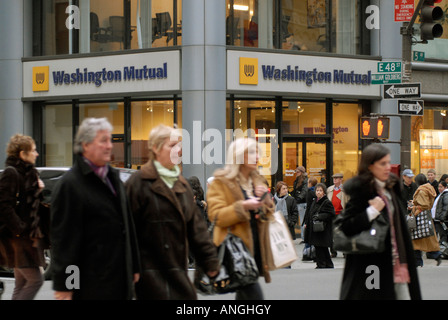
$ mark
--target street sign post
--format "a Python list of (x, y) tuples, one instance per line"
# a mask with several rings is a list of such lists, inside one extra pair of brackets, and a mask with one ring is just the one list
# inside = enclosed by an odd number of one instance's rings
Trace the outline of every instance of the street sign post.
[(399, 84), (385, 84), (383, 88), (383, 99), (406, 99), (421, 98), (421, 83), (403, 83)]
[(398, 109), (398, 114), (405, 114), (423, 116), (424, 110), (424, 101), (422, 100), (398, 100), (398, 105), (397, 103)]
[(377, 73), (372, 75), (372, 84), (381, 84), (398, 83), (402, 83), (402, 62), (396, 61), (382, 61), (377, 63)]
[(419, 51), (413, 51), (412, 53), (413, 61), (425, 61), (425, 52)]
[(384, 84), (397, 83), (401, 83), (402, 81), (402, 74), (400, 73), (381, 73), (379, 74), (372, 74), (372, 84)]
[(402, 68), (402, 63), (397, 61), (381, 61), (383, 62), (378, 62), (377, 66), (377, 70), (379, 73), (383, 73), (400, 72), (401, 74)]

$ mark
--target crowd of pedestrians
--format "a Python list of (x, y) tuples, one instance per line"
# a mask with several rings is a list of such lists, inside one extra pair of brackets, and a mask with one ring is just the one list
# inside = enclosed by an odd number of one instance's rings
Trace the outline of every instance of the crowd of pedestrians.
[[(40, 269), (45, 264), (43, 251), (50, 247), (54, 296), (58, 300), (114, 299), (197, 299), (197, 294), (188, 275), (188, 267), (199, 267), (211, 280), (219, 274), (220, 261), (216, 250), (230, 232), (240, 238), (255, 260), (259, 273), (268, 284), (271, 280), (270, 271), (274, 269), (267, 222), (276, 210), (282, 213), (293, 240), (297, 238), (296, 227), (300, 229), (300, 240), (304, 242), (303, 260), (314, 260), (317, 268), (335, 268), (332, 259), (338, 254), (333, 248), (333, 223), (336, 217), (341, 217), (340, 229), (349, 237), (369, 229), (373, 220), (383, 215), (390, 230), (381, 253), (361, 254), (344, 254), (345, 264), (340, 294), (340, 299), (421, 299), (416, 267), (423, 266), (422, 251), (440, 265), (447, 239), (448, 199), (447, 176), (436, 182), (434, 170), (415, 176), (410, 168), (402, 171), (402, 180), (391, 173), (390, 152), (384, 145), (372, 144), (363, 150), (357, 175), (343, 183), (343, 173), (335, 173), (332, 177), (333, 184), (329, 186), (308, 175), (303, 165), (295, 169), (296, 176), (292, 187), (280, 180), (271, 191), (265, 178), (258, 173), (259, 152), (256, 139), (240, 138), (232, 142), (227, 151), (226, 165), (207, 180), (206, 193), (197, 177), (184, 178), (177, 164), (180, 156), (180, 133), (176, 128), (160, 125), (151, 130), (148, 142), (149, 160), (124, 183), (120, 180), (118, 170), (110, 166), (113, 128), (106, 118), (87, 118), (82, 122), (75, 137), (73, 166), (55, 186), (50, 207), (43, 203), (42, 191), (44, 186), (35, 167), (38, 154), (34, 140), (28, 136), (18, 134), (12, 137), (7, 148), (6, 168), (0, 178), (0, 265), (14, 269), (15, 285), (12, 299), (33, 299), (44, 281)], [(406, 217), (430, 210), (435, 227), (433, 237), (411, 240)], [(265, 298), (260, 285), (256, 282), (236, 289), (236, 300)], [(376, 265), (381, 271), (379, 290), (368, 290), (363, 280), (367, 266)], [(67, 286), (67, 270), (81, 271), (83, 276)], [(213, 221), (212, 239), (208, 229)]]

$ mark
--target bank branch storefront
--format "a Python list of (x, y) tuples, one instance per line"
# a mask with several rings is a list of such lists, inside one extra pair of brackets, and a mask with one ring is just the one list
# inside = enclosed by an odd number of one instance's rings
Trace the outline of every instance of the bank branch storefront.
[[(285, 180), (291, 189), (295, 176), (294, 171), (297, 166), (304, 166), (309, 176), (315, 176), (319, 183), (323, 177), (329, 183), (333, 172), (343, 172), (345, 180), (356, 174), (357, 166), (363, 143), (359, 137), (360, 116), (369, 114), (371, 109), (371, 100), (381, 100), (380, 86), (372, 84), (372, 74), (376, 72), (378, 60), (347, 57), (336, 57), (332, 56), (270, 53), (233, 50), (229, 50), (227, 57), (227, 91), (229, 95), (231, 128), (244, 130), (254, 129), (257, 139), (267, 137), (263, 155), (279, 160), (278, 162), (260, 161), (260, 166), (273, 174), (267, 178), (274, 186), (276, 181)], [(278, 157), (272, 157), (272, 153), (278, 152)]]
[(131, 167), (136, 168), (147, 161), (147, 146), (148, 134), (153, 127), (161, 123), (172, 125), (181, 122), (180, 79), (180, 50), (153, 51), (151, 52), (128, 54), (92, 55), (76, 58), (61, 58), (50, 60), (23, 61), (23, 75), (24, 83), (23, 100), (33, 102), (35, 130), (43, 165), (50, 166), (71, 166), (73, 137), (78, 125), (87, 117), (107, 117), (114, 127), (113, 140), (114, 144), (112, 165), (120, 167)]
[[(315, 176), (319, 181), (326, 176), (328, 182), (333, 172), (342, 172), (347, 179), (355, 174), (363, 142), (359, 137), (359, 117), (370, 113), (372, 100), (381, 100), (380, 86), (372, 84), (372, 75), (376, 69), (378, 60), (361, 58), (295, 54), (284, 54), (266, 51), (226, 50), (227, 75), (214, 75), (226, 79), (226, 101), (222, 101), (222, 109), (213, 108), (213, 116), (226, 119), (226, 127), (236, 136), (235, 132), (252, 135), (258, 139), (263, 150), (260, 169), (271, 184), (284, 179), (291, 187), (294, 179), (294, 168), (303, 165), (310, 176)], [(90, 55), (76, 57), (60, 57), (53, 59), (23, 59), (23, 101), (33, 101), (34, 132), (41, 155), (40, 165), (53, 166), (71, 166), (73, 157), (72, 152), (73, 137), (80, 122), (87, 117), (107, 117), (114, 126), (113, 138), (114, 144), (112, 166), (137, 168), (147, 161), (147, 144), (148, 134), (153, 127), (161, 123), (182, 127), (182, 112), (189, 112), (190, 106), (182, 104), (181, 50), (176, 49), (138, 53)], [(204, 129), (211, 129), (205, 124)]]

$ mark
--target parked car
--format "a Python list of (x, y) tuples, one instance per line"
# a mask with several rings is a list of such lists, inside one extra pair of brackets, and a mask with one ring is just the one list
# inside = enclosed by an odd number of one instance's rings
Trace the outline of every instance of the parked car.
[[(40, 177), (44, 183), (45, 187), (42, 192), (43, 198), (43, 203), (51, 204), (51, 195), (54, 188), (57, 182), (71, 167), (37, 167)], [(46, 265), (44, 268), (44, 275), (46, 280), (50, 279), (51, 255), (50, 249), (44, 251)], [(120, 179), (124, 182), (137, 170), (133, 169), (125, 168), (115, 168), (119, 170), (120, 175)], [(0, 276), (13, 276), (13, 270), (8, 268), (0, 267)], [(0, 170), (0, 174), (4, 171)]]

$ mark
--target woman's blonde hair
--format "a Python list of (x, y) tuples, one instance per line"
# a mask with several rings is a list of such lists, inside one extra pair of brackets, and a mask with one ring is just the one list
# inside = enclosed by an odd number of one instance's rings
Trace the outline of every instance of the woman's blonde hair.
[(156, 155), (152, 149), (154, 148), (159, 151), (167, 139), (172, 140), (178, 140), (181, 135), (180, 131), (178, 130), (176, 125), (172, 127), (162, 124), (161, 124), (153, 128), (150, 132), (148, 142), (149, 156), (149, 160), (153, 160), (156, 159)]
[(230, 144), (227, 150), (226, 157), (226, 163), (224, 168), (217, 170), (214, 174), (215, 177), (224, 177), (230, 179), (235, 178), (239, 173), (240, 167), (244, 162), (244, 154), (249, 150), (256, 150), (256, 152), (260, 152), (258, 148), (257, 142), (255, 139), (247, 137), (242, 137), (235, 140)]
[(34, 139), (32, 137), (21, 134), (15, 134), (15, 135), (11, 137), (6, 149), (7, 156), (12, 156), (18, 158), (20, 157), (20, 152), (23, 151), (27, 153), (31, 151), (33, 146), (35, 143)]

